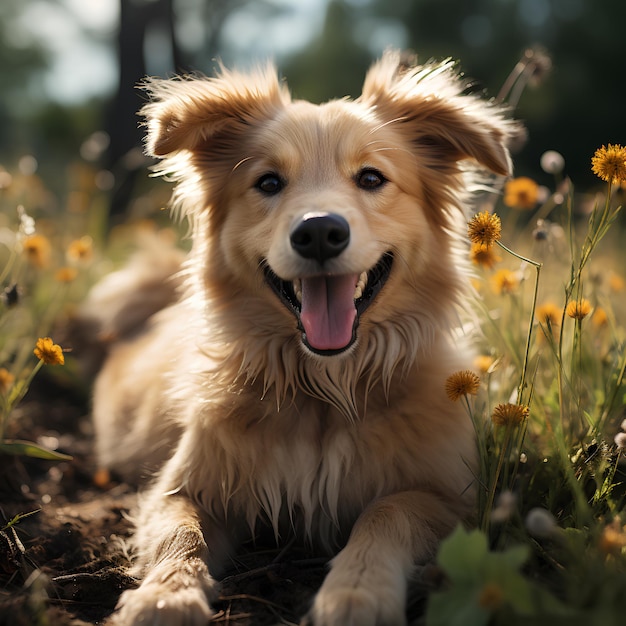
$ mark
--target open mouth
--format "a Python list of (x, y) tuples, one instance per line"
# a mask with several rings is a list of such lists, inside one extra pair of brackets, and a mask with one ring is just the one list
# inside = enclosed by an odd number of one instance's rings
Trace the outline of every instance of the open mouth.
[(354, 274), (338, 275), (319, 275), (288, 281), (281, 280), (265, 262), (264, 267), (266, 281), (277, 295), (283, 304), (295, 315), (302, 334), (303, 343), (314, 353), (327, 356), (341, 353), (348, 349), (356, 340), (360, 317), (373, 302), (389, 277), (393, 261), (393, 254), (389, 252), (384, 254), (372, 269), (359, 275)]

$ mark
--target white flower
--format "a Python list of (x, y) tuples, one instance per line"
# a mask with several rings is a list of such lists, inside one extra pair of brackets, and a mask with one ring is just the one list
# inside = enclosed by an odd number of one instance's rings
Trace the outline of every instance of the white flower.
[(544, 508), (537, 507), (530, 510), (526, 517), (525, 524), (529, 533), (535, 537), (540, 538), (547, 538), (553, 535), (557, 527), (556, 521), (553, 515)]
[(515, 512), (517, 503), (517, 499), (514, 493), (509, 490), (504, 490), (498, 497), (495, 508), (491, 511), (491, 520), (496, 523), (501, 523), (506, 521), (512, 517)]
[(626, 432), (621, 432), (617, 434), (616, 434), (614, 438), (614, 441), (618, 448), (622, 449), (626, 449)]
[(559, 152), (552, 150), (547, 151), (541, 156), (540, 161), (541, 168), (547, 173), (552, 174), (560, 173), (564, 167), (564, 158)]

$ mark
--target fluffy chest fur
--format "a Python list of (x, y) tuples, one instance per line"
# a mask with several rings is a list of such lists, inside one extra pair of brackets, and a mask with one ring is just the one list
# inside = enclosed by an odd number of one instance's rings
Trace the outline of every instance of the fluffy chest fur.
[[(166, 470), (169, 482), (163, 488), (167, 490), (182, 490), (217, 519), (241, 519), (253, 530), (258, 520), (269, 522), (277, 536), (285, 519), (308, 537), (329, 545), (342, 536), (369, 502), (388, 494), (420, 488), (436, 493), (454, 493), (463, 509), (473, 496), (468, 468), (474, 465), (475, 455), (471, 423), (444, 394), (445, 371), (461, 356), (448, 352), (438, 365), (415, 365), (410, 372), (396, 373), (386, 394), (381, 382), (370, 387), (363, 384), (356, 388), (361, 417), (352, 421), (325, 399), (300, 390), (280, 405), (272, 394), (263, 396), (263, 385), (251, 383), (224, 390), (218, 381), (204, 386), (203, 396), (189, 414), (189, 421), (172, 465), (183, 471), (175, 475)], [(437, 347), (444, 356), (446, 345)], [(184, 470), (194, 467), (194, 474)]]

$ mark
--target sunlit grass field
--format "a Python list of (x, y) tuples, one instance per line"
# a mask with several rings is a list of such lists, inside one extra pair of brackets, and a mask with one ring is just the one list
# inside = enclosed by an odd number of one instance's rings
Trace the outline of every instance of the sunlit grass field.
[(563, 157), (553, 152), (544, 155), (540, 166), (555, 177), (552, 189), (541, 188), (529, 177), (508, 181), (495, 205), (473, 217), (468, 226), (475, 277), (477, 323), (466, 325), (481, 349), (473, 372), (453, 373), (447, 383), (450, 400), (464, 403), (475, 424), (481, 460), (476, 525), (471, 530), (458, 529), (441, 547), (437, 563), (447, 578), (444, 588), (431, 596), (426, 623), (446, 625), (538, 623), (623, 624), (626, 583), (623, 450), (626, 446), (625, 373), (626, 361), (624, 254), (620, 209), (626, 172), (626, 150), (617, 145), (599, 148), (589, 165), (606, 185), (594, 195), (576, 193), (572, 181), (562, 177)]
[[(626, 178), (626, 149), (611, 145), (589, 156), (590, 167), (598, 176), (598, 189), (579, 193), (564, 173), (563, 157), (550, 151), (537, 166), (553, 176), (552, 188), (539, 187), (532, 178), (513, 178), (481, 205), (468, 223), (467, 250), (473, 270), (473, 314), (462, 316), (462, 333), (473, 339), (479, 353), (471, 372), (451, 372), (446, 388), (451, 402), (462, 403), (474, 421), (480, 455), (475, 523), (457, 529), (442, 545), (435, 565), (427, 571), (434, 582), (423, 620), (427, 625), (466, 626), (485, 624), (623, 624), (626, 583), (626, 522), (624, 498), (626, 327), (626, 274), (623, 218), (620, 212)], [(57, 453), (32, 442), (13, 439), (15, 410), (42, 367), (55, 368), (56, 375), (78, 380), (77, 364), (54, 334), (60, 319), (70, 317), (93, 283), (123, 261), (137, 238), (162, 228), (142, 214), (129, 225), (107, 228), (108, 189), (98, 185), (98, 170), (81, 162), (68, 167), (64, 195), (54, 194), (38, 176), (34, 162), (25, 159), (13, 170), (0, 168), (0, 444), (0, 453), (59, 458)], [(161, 188), (148, 188), (142, 197), (145, 204), (160, 208), (167, 201)], [(19, 526), (19, 518), (2, 527)]]

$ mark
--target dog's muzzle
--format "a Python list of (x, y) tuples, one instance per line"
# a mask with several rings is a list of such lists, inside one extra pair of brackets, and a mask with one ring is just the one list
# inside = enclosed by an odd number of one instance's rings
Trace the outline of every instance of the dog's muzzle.
[[(304, 345), (314, 353), (327, 356), (341, 353), (351, 347), (356, 340), (360, 317), (372, 303), (389, 277), (393, 261), (393, 254), (389, 252), (384, 254), (374, 267), (359, 274), (328, 274), (323, 272), (291, 281), (281, 280), (266, 263), (264, 264), (266, 280), (285, 306), (295, 314)], [(292, 226), (290, 233), (290, 245), (301, 257), (316, 261), (322, 268), (325, 262), (340, 255), (350, 244), (350, 228), (346, 219), (337, 214), (316, 212), (307, 214)]]

